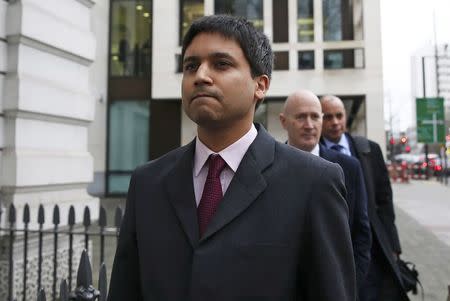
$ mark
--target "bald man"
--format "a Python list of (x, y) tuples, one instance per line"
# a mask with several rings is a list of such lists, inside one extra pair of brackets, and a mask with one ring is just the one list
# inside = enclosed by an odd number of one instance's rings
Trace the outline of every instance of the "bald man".
[(344, 172), (347, 195), (346, 199), (349, 210), (349, 224), (351, 233), (356, 269), (357, 284), (359, 289), (367, 272), (370, 260), (371, 234), (367, 212), (367, 207), (366, 190), (360, 165), (357, 160), (321, 146), (319, 143), (322, 127), (322, 111), (320, 102), (316, 95), (310, 91), (306, 90), (299, 90), (290, 95), (285, 102), (283, 110), (279, 115), (281, 124), (288, 134), (288, 144), (302, 150), (323, 158), (331, 162), (339, 164)]
[(410, 300), (404, 291), (397, 262), (401, 250), (397, 229), (395, 223), (395, 215), (393, 206), (391, 185), (380, 146), (376, 143), (363, 137), (349, 135), (346, 131), (346, 112), (342, 100), (332, 94), (320, 98), (322, 109), (324, 114), (323, 119), (322, 141), (324, 146), (328, 148), (337, 149), (344, 154), (358, 159), (361, 165), (367, 190), (368, 212), (371, 228), (374, 236), (371, 252), (371, 260), (367, 276), (363, 288), (365, 295), (362, 301), (395, 301)]

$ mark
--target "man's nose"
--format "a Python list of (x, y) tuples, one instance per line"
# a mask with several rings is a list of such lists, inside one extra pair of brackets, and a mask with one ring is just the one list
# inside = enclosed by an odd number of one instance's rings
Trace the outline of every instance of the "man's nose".
[(210, 84), (212, 83), (212, 79), (210, 74), (210, 70), (207, 64), (201, 64), (198, 68), (195, 75), (195, 84), (198, 85), (206, 84)]
[(337, 116), (333, 116), (332, 119), (332, 123), (334, 124), (338, 124), (340, 120), (339, 119)]
[(304, 122), (304, 127), (307, 128), (313, 128), (313, 122), (311, 117), (309, 116), (307, 116)]

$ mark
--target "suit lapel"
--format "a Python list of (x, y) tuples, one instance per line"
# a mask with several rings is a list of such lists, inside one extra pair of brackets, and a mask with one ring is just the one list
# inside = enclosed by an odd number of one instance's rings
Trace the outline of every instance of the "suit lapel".
[(218, 208), (200, 242), (204, 241), (229, 223), (238, 216), (255, 201), (258, 196), (264, 191), (267, 185), (262, 173), (274, 160), (275, 140), (271, 138), (262, 126), (258, 126), (258, 134), (254, 142), (253, 142), (244, 156)]
[(195, 197), (193, 186), (193, 177), (192, 173), (193, 167), (193, 159), (195, 148), (195, 140), (185, 147), (184, 152), (172, 170), (167, 174), (165, 181), (165, 188), (169, 196), (170, 201), (175, 210), (177, 216), (180, 221), (182, 227), (188, 238), (191, 245), (194, 249), (198, 245), (199, 235), (198, 230), (197, 215)]

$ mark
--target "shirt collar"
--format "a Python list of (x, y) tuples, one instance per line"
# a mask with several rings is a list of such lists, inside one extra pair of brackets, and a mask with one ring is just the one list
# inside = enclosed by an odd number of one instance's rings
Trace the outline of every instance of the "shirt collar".
[[(224, 160), (227, 164), (229, 168), (231, 168), (235, 173), (242, 159), (250, 146), (255, 139), (258, 133), (253, 123), (250, 130), (243, 136), (238, 140), (218, 153)], [(198, 175), (205, 164), (210, 154), (216, 154), (206, 146), (197, 136), (196, 138), (196, 142), (194, 160), (194, 175), (198, 177)]]
[(320, 153), (320, 149), (319, 144), (316, 144), (316, 145), (310, 153), (316, 156), (320, 156), (319, 151)]

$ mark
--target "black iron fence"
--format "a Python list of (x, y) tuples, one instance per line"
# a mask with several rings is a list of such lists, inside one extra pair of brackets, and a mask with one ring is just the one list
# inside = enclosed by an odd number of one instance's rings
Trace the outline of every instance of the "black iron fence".
[[(89, 258), (85, 249), (82, 253), (77, 275), (77, 284), (76, 288), (73, 292), (69, 292), (67, 282), (65, 279), (61, 281), (58, 301), (65, 301), (73, 300), (78, 301), (93, 301), (97, 300), (102, 301), (107, 301), (107, 283), (106, 268), (104, 264), (101, 265), (99, 276), (98, 285), (99, 289), (94, 288), (92, 278), (92, 271)], [(42, 288), (38, 294), (37, 301), (47, 301), (45, 292)]]
[[(15, 207), (12, 203), (6, 211), (7, 219), (2, 228), (2, 211), (0, 205), (0, 234), (3, 234), (3, 240), (8, 240), (7, 259), (9, 263), (7, 301), (18, 301), (13, 294), (14, 278), (14, 257), (19, 255), (14, 250), (15, 241), (20, 239), (23, 244), (23, 266), (22, 270), (23, 284), (21, 297), (22, 301), (35, 300), (35, 296), (27, 296), (27, 278), (30, 272), (28, 265), (29, 255), (29, 241), (31, 237), (37, 241), (38, 248), (37, 253), (37, 281), (38, 301), (46, 300), (45, 293), (42, 287), (43, 278), (43, 249), (44, 237), (52, 236), (53, 246), (53, 276), (51, 280), (47, 279), (52, 285), (51, 301), (80, 300), (106, 300), (106, 268), (104, 264), (105, 256), (105, 237), (114, 237), (117, 243), (122, 216), (122, 208), (116, 207), (114, 218), (114, 226), (107, 227), (107, 216), (105, 208), (100, 206), (99, 217), (96, 225), (91, 225), (91, 213), (88, 207), (84, 208), (82, 224), (77, 224), (75, 217), (75, 208), (70, 206), (67, 225), (60, 227), (60, 212), (58, 204), (53, 208), (52, 227), (44, 227), (45, 221), (44, 207), (40, 205), (38, 209), (37, 227), (30, 229), (30, 209), (28, 203), (23, 209), (21, 228), (17, 228), (17, 215)], [(92, 237), (99, 237), (99, 257), (102, 264), (99, 280), (99, 291), (93, 288), (91, 267), (88, 256), (89, 242)], [(58, 249), (64, 247), (58, 240), (63, 236), (67, 237), (68, 245), (64, 246), (68, 249), (68, 268), (66, 280), (62, 281), (60, 285), (59, 298), (57, 294)], [(84, 249), (82, 253), (77, 275), (77, 288), (72, 292), (72, 279), (73, 273), (72, 269), (74, 256), (74, 236), (84, 236)]]

